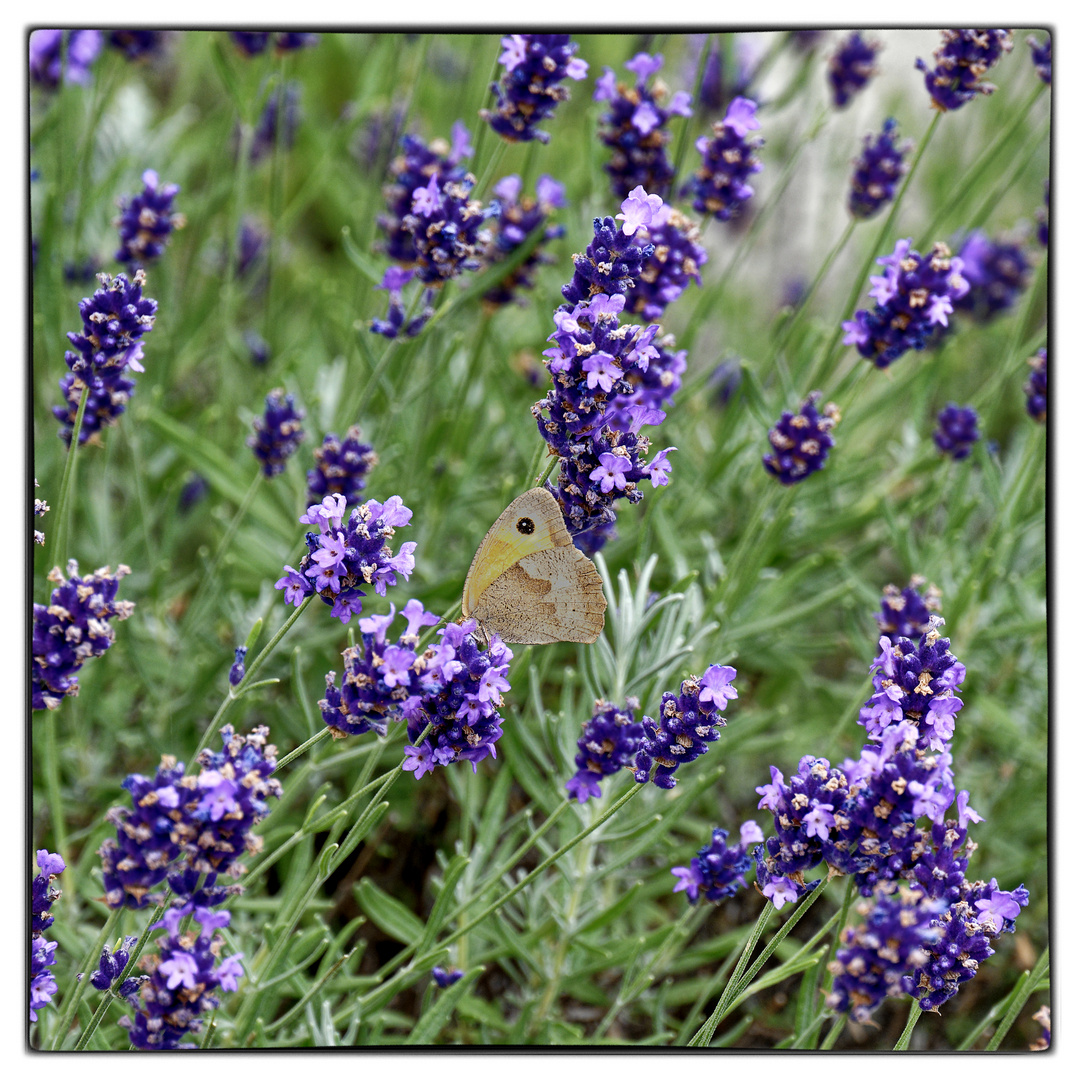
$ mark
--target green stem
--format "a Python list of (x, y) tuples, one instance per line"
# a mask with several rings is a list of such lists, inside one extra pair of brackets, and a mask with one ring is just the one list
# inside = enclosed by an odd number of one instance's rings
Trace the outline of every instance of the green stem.
[(45, 776), (47, 797), (56, 853), (60, 854), (67, 865), (71, 861), (67, 846), (67, 837), (63, 809), (62, 790), (60, 778), (58, 742), (56, 728), (58, 722), (56, 710), (47, 710), (44, 720), (45, 728), (45, 751), (43, 765)]
[[(64, 1009), (58, 1022), (50, 1048), (52, 1050), (59, 1050), (64, 1038), (69, 1030), (85, 988), (88, 983), (87, 978), (73, 980), (64, 998)], [(100, 955), (103, 948), (111, 938), (123, 909), (118, 908), (111, 911), (95, 942), (86, 953), (78, 967), (78, 971), (89, 972), (93, 968)]]
[(835, 1044), (843, 1030), (846, 1023), (847, 1013), (842, 1013), (835, 1018), (829, 1031), (822, 1043), (820, 1049), (822, 1051), (831, 1050)]
[(204, 733), (192, 756), (192, 762), (196, 760), (201, 752), (211, 741), (227, 711), (242, 694), (244, 690), (252, 681), (256, 673), (312, 600), (315, 593), (304, 599), (299, 606), (294, 609), (282, 625), (247, 669), (244, 677), (236, 687), (231, 687)]
[(1038, 986), (1049, 970), (1050, 962), (1049, 948), (1046, 948), (1030, 972), (1024, 973), (1003, 1019), (985, 1048), (986, 1051), (996, 1051), (1018, 1016), (1031, 994)]
[(278, 761), (274, 772), (279, 772), (331, 734), (331, 729), (327, 727), (317, 733)]
[(77, 449), (88, 397), (88, 387), (84, 382), (65, 461), (58, 498), (52, 508), (55, 525), (51, 531), (53, 538), (50, 550), (49, 566), (58, 566), (61, 555), (66, 549), (71, 509), (69, 499), (76, 472)]
[(910, 1006), (908, 1019), (904, 1030), (893, 1049), (896, 1051), (905, 1051), (909, 1049), (910, 1040), (916, 1024), (923, 1011), (920, 1007), (919, 1003), (917, 999), (913, 999)]

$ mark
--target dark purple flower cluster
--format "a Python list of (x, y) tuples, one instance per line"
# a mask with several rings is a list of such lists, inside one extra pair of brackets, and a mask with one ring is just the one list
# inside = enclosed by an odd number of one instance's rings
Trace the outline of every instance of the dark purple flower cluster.
[(448, 970), (436, 965), (431, 972), (432, 978), (438, 987), (444, 989), (452, 985), (462, 978), (464, 973), (460, 969), (452, 968)]
[(980, 438), (978, 427), (978, 415), (975, 409), (968, 406), (962, 407), (950, 402), (937, 416), (937, 427), (933, 435), (933, 441), (940, 451), (956, 460), (961, 460), (968, 457), (974, 445)]
[(1045, 423), (1046, 419), (1048, 402), (1047, 369), (1047, 350), (1041, 347), (1036, 355), (1028, 359), (1027, 363), (1032, 369), (1031, 373), (1024, 386), (1027, 401), (1026, 406), (1029, 415), (1038, 422)]
[(993, 241), (977, 230), (970, 234), (959, 251), (964, 276), (971, 289), (955, 302), (955, 310), (969, 312), (978, 321), (983, 322), (1012, 307), (1019, 295), (1027, 286), (1030, 275), (1030, 263), (1022, 247), (1007, 240)]
[(464, 271), (478, 269), (481, 264), (479, 253), (491, 242), (491, 231), (483, 227), (486, 220), (498, 215), (498, 205), (494, 202), (485, 207), (478, 200), (469, 198), (476, 180), (470, 173), (458, 180), (451, 180), (441, 183), (435, 174), (430, 177), (426, 186), (415, 188), (409, 212), (402, 219), (402, 227), (412, 235), (417, 278), (428, 285), (439, 285)]
[(1039, 243), (1044, 247), (1048, 247), (1049, 239), (1049, 227), (1048, 223), (1050, 183), (1048, 178), (1044, 183), (1044, 206), (1040, 208), (1036, 211), (1037, 226), (1037, 235)]
[(235, 649), (235, 659), (233, 664), (230, 669), (228, 679), (231, 687), (236, 687), (242, 682), (246, 673), (245, 659), (248, 650), (246, 646), (240, 646)]
[(316, 45), (319, 40), (319, 34), (306, 32), (254, 32), (236, 31), (230, 32), (230, 36), (241, 52), (247, 56), (259, 55), (267, 50), (272, 36), (275, 49), (282, 53)]
[(943, 900), (930, 900), (920, 888), (888, 883), (878, 887), (873, 904), (867, 899), (856, 903), (855, 911), (864, 921), (857, 926), (844, 928), (836, 958), (828, 966), (834, 977), (833, 989), (826, 1001), (827, 1007), (839, 1013), (850, 1011), (856, 1022), (869, 1023), (873, 1012), (885, 998), (903, 996), (905, 976), (929, 962), (929, 949), (940, 940), (942, 930), (933, 924), (946, 906)]
[(929, 616), (931, 628), (916, 641), (902, 636), (879, 638), (881, 651), (870, 666), (875, 691), (860, 710), (858, 721), (873, 740), (881, 740), (889, 728), (903, 722), (914, 724), (918, 731), (918, 748), (942, 751), (953, 736), (956, 715), (964, 705), (958, 694), (966, 674), (966, 667), (949, 651), (950, 639), (941, 637), (936, 627), (943, 621), (937, 616)]
[[(760, 46), (760, 35), (742, 33), (731, 35), (733, 39), (730, 62), (721, 43), (715, 40), (706, 58), (701, 76), (698, 102), (705, 112), (712, 114), (723, 112), (726, 106), (736, 97), (745, 96), (756, 74), (764, 55)], [(688, 36), (687, 64), (684, 70), (686, 81), (695, 80), (701, 59), (701, 52), (708, 38), (707, 34), (693, 34)]]
[(77, 561), (69, 559), (66, 579), (58, 566), (48, 574), (48, 580), (57, 586), (52, 590), (48, 606), (34, 603), (31, 671), (32, 709), (57, 709), (65, 696), (76, 696), (79, 690), (78, 673), (87, 659), (102, 655), (115, 641), (115, 631), (109, 620), (128, 618), (134, 609), (134, 602), (115, 600), (119, 581), (131, 571), (126, 565), (119, 565), (114, 576), (106, 566), (85, 577), (79, 577)]
[(1012, 49), (1011, 31), (1004, 29), (944, 29), (942, 33), (942, 43), (934, 54), (936, 65), (932, 70), (921, 58), (916, 60), (916, 69), (925, 72), (925, 85), (932, 98), (932, 106), (942, 112), (958, 109), (979, 94), (991, 94), (997, 87), (982, 81), (987, 71)]
[(236, 273), (238, 277), (245, 277), (257, 266), (265, 250), (269, 238), (267, 230), (259, 219), (252, 215), (245, 215), (240, 222), (237, 235), (236, 256)]
[(1048, 35), (1042, 43), (1032, 35), (1025, 39), (1031, 50), (1032, 62), (1039, 77), (1046, 84), (1051, 84), (1051, 52), (1052, 38)]
[(276, 388), (267, 395), (264, 415), (255, 417), (253, 424), (254, 433), (245, 441), (260, 462), (263, 473), (268, 479), (284, 471), (286, 461), (294, 453), (305, 436), (301, 423), (305, 415), (304, 410), (298, 407), (292, 395), (280, 388)]
[(928, 958), (902, 979), (902, 990), (917, 999), (923, 1011), (935, 1011), (958, 992), (959, 986), (976, 975), (980, 964), (995, 952), (989, 945), (1003, 933), (1015, 933), (1015, 920), (1029, 901), (1029, 892), (1021, 885), (1009, 892), (998, 889), (996, 878), (988, 882), (964, 880), (959, 898), (929, 924), (940, 932), (926, 949)]
[(269, 729), (261, 725), (244, 737), (227, 724), (221, 730), (223, 748), (219, 751), (204, 750), (199, 758), (200, 773), (184, 776), (184, 764), (164, 755), (154, 778), (131, 773), (121, 785), (131, 794), (132, 808), (114, 807), (106, 818), (117, 827), (116, 839), (108, 838), (100, 849), (107, 904), (114, 909), (123, 906), (138, 910), (159, 899), (149, 891), (167, 878), (173, 894), (200, 905), (217, 906), (236, 888), (215, 887), (217, 876), (224, 874), (237, 879), (244, 870), (238, 859), (243, 853), (254, 854), (261, 850), (262, 840), (251, 832), (269, 811), (266, 800), (281, 795), (281, 783), (271, 775), (276, 765), (276, 748), (267, 742)]
[(368, 327), (372, 332), (391, 339), (397, 338), (401, 332), (407, 337), (416, 337), (435, 312), (432, 303), (434, 296), (434, 290), (431, 286), (424, 290), (421, 312), (406, 323), (406, 307), (402, 295), (402, 290), (416, 275), (416, 269), (405, 269), (395, 265), (387, 268), (380, 284), (373, 288), (387, 291), (389, 299), (388, 313), (385, 319), (373, 319)]
[(489, 87), (496, 96), (496, 109), (480, 111), (481, 118), (489, 123), (495, 132), (511, 142), (539, 141), (546, 144), (551, 136), (536, 126), (552, 115), (558, 103), (569, 99), (569, 91), (560, 83), (567, 77), (579, 81), (585, 78), (589, 64), (573, 55), (578, 47), (567, 34), (511, 34), (500, 41), (504, 50), (497, 60), (506, 69), (501, 79)]
[(286, 150), (292, 147), (300, 118), (301, 83), (289, 80), (283, 87), (279, 85), (272, 89), (255, 128), (250, 149), (250, 160), (254, 164), (272, 153), (277, 142)]
[(749, 98), (737, 97), (730, 104), (723, 120), (713, 124), (713, 137), (702, 136), (694, 143), (703, 160), (687, 190), (694, 195), (693, 209), (725, 222), (740, 215), (744, 205), (754, 194), (754, 190), (747, 182), (748, 178), (762, 169), (762, 164), (753, 152), (765, 142), (761, 137), (746, 138), (749, 132), (760, 129), (760, 122), (756, 116), (757, 104)]
[[(118, 1023), (128, 1030), (131, 1044), (137, 1049), (156, 1050), (195, 1048), (195, 1043), (182, 1043), (182, 1038), (202, 1031), (201, 1014), (220, 1007), (219, 991), (235, 991), (243, 974), (240, 952), (219, 961), (225, 941), (213, 932), (229, 924), (231, 917), (228, 911), (213, 912), (204, 907), (189, 904), (182, 908), (171, 908), (155, 926), (167, 928), (167, 936), (159, 940), (157, 953), (146, 955), (140, 963), (149, 976), (129, 1000), (135, 1010), (134, 1017), (123, 1017)], [(189, 913), (201, 929), (181, 932), (181, 920)]]
[[(479, 649), (476, 620), (470, 619), (461, 624), (450, 624), (440, 632), (440, 643), (424, 654), (430, 686), (422, 696), (408, 703), (404, 710), (409, 740), (414, 744), (406, 747), (402, 770), (413, 771), (417, 779), (437, 766), (446, 766), (458, 761), (470, 761), (475, 774), (478, 763), (486, 757), (496, 757), (495, 744), (502, 734), (502, 718), (497, 710), (503, 705), (502, 692), (510, 689), (508, 674), (512, 652), (496, 634), (491, 635), (486, 650)], [(432, 729), (421, 743), (417, 741), (430, 723)]]
[(91, 79), (90, 69), (102, 48), (102, 33), (97, 30), (74, 30), (40, 29), (31, 31), (29, 38), (29, 69), (31, 81), (48, 89), (56, 89), (62, 82), (79, 85), (87, 85)]
[(440, 138), (427, 145), (414, 135), (407, 134), (401, 139), (403, 151), (390, 165), (390, 181), (383, 189), (389, 213), (378, 218), (378, 225), (386, 234), (385, 252), (390, 259), (408, 266), (414, 263), (417, 257), (413, 233), (403, 225), (404, 218), (411, 213), (416, 189), (426, 188), (433, 177), (439, 190), (446, 184), (463, 180), (467, 174), (462, 161), (474, 152), (469, 143), (469, 132), (460, 121), (455, 121), (452, 130), (452, 146)]
[(498, 211), (492, 222), (492, 238), (483, 253), (483, 261), (489, 266), (506, 260), (537, 230), (543, 227), (541, 238), (530, 254), (517, 267), (483, 296), (484, 304), (499, 307), (512, 301), (518, 289), (532, 288), (535, 267), (552, 260), (541, 251), (542, 245), (565, 235), (564, 227), (556, 224), (544, 226), (545, 221), (554, 209), (566, 206), (564, 186), (549, 176), (542, 175), (537, 184), (536, 199), (526, 196), (520, 199), (521, 180), (515, 173), (498, 181), (493, 190)]
[(675, 172), (665, 150), (672, 137), (666, 126), (673, 115), (692, 117), (691, 94), (678, 90), (664, 107), (660, 102), (669, 92), (662, 82), (647, 83), (663, 66), (663, 55), (650, 56), (642, 51), (624, 65), (636, 76), (636, 83), (631, 89), (616, 81), (614, 70), (607, 67), (597, 81), (593, 99), (609, 102), (609, 110), (600, 119), (599, 140), (612, 149), (612, 159), (603, 167), (611, 178), (612, 189), (617, 196), (641, 184), (647, 191), (666, 195)]
[(159, 30), (145, 30), (117, 29), (109, 32), (108, 45), (123, 53), (126, 59), (133, 62), (158, 55), (162, 52), (164, 43), (164, 32)]
[(932, 629), (932, 612), (941, 612), (941, 592), (935, 585), (929, 585), (922, 591), (927, 582), (921, 576), (913, 575), (908, 586), (901, 590), (891, 584), (884, 587), (880, 614), (876, 616), (880, 633), (886, 636), (895, 647), (901, 637), (917, 640)]
[(52, 924), (55, 918), (49, 914), (52, 905), (61, 893), (52, 886), (52, 880), (67, 868), (61, 855), (51, 853), (46, 849), (38, 849), (36, 860), (40, 873), (32, 879), (31, 892), (31, 969), (29, 1022), (37, 1022), (37, 1010), (49, 1005), (57, 989), (57, 983), (49, 969), (55, 964), (56, 942), (47, 941), (42, 934)]
[(378, 462), (378, 456), (370, 444), (363, 443), (360, 428), (354, 425), (348, 429), (345, 439), (341, 440), (333, 433), (326, 434), (322, 445), (312, 452), (317, 466), (307, 473), (308, 494), (306, 499), (309, 504), (319, 502), (328, 494), (342, 494), (347, 504), (355, 504), (359, 494), (366, 486), (365, 477)]
[(373, 584), (378, 595), (385, 596), (386, 588), (397, 584), (398, 573), (407, 580), (414, 567), (415, 542), (402, 543), (396, 557), (389, 545), (395, 528), (409, 524), (413, 513), (398, 496), (393, 496), (383, 504), (370, 500), (354, 508), (344, 523), (347, 510), (346, 500), (340, 493), (324, 496), (320, 504), (313, 504), (299, 521), (319, 528), (304, 535), (308, 550), (301, 559), (299, 570), (285, 565), (286, 574), (275, 583), (275, 588), (284, 590), (285, 602), (298, 606), (315, 592), (332, 608), (331, 614), (345, 623), (362, 609), (362, 598), (366, 595), (359, 586)]
[(582, 734), (577, 743), (578, 751), (575, 757), (576, 773), (565, 785), (571, 799), (576, 798), (580, 804), (591, 798), (601, 797), (600, 779), (631, 766), (643, 735), (643, 725), (634, 719), (635, 711), (639, 706), (638, 700), (630, 697), (622, 711), (606, 700), (596, 700), (593, 716), (582, 726)]
[(361, 642), (343, 650), (344, 668), (341, 688), (337, 688), (335, 671), (326, 674), (326, 697), (318, 702), (323, 718), (334, 738), (361, 735), (371, 730), (384, 737), (388, 720), (404, 720), (406, 705), (411, 712), (415, 707), (417, 698), (433, 688), (435, 675), (428, 673), (427, 663), (434, 653), (418, 653), (420, 627), (436, 625), (439, 617), (427, 611), (417, 599), (410, 599), (401, 612), (407, 621), (406, 631), (395, 642), (387, 642), (386, 633), (395, 616), (394, 604), (387, 616), (374, 616), (360, 620)]
[(862, 156), (855, 161), (848, 201), (849, 212), (857, 219), (864, 220), (876, 215), (883, 206), (894, 198), (896, 185), (908, 169), (903, 157), (912, 149), (911, 140), (898, 141), (897, 122), (891, 117), (886, 119), (880, 135), (867, 134), (864, 139)]
[(921, 350), (937, 327), (946, 327), (955, 302), (969, 291), (963, 260), (952, 256), (946, 244), (936, 242), (930, 254), (924, 257), (911, 248), (911, 239), (897, 240), (893, 254), (876, 259), (886, 269), (884, 274), (871, 277), (870, 296), (877, 302), (874, 311), (857, 310), (853, 319), (842, 324), (845, 331), (844, 344), (855, 345), (862, 356), (871, 360), (878, 368), (885, 368), (909, 349)]
[(121, 214), (113, 221), (119, 231), (121, 245), (114, 258), (119, 262), (135, 266), (147, 263), (159, 257), (164, 251), (173, 230), (181, 228), (187, 223), (184, 215), (172, 210), (173, 201), (180, 188), (177, 184), (159, 184), (158, 174), (149, 168), (142, 175), (143, 191), (137, 195), (120, 199)]
[[(98, 967), (90, 976), (90, 983), (96, 989), (103, 992), (109, 990), (128, 964), (131, 952), (139, 939), (135, 936), (127, 936), (112, 952), (106, 945), (102, 949)], [(116, 994), (128, 1000), (135, 994), (146, 980), (147, 976), (127, 977), (116, 989)]]
[(764, 839), (760, 827), (751, 819), (741, 825), (739, 843), (727, 847), (728, 832), (721, 828), (714, 829), (711, 842), (701, 848), (688, 867), (674, 867), (671, 872), (679, 879), (672, 892), (686, 891), (688, 901), (695, 905), (700, 893), (710, 902), (718, 902), (746, 886), (745, 874), (752, 869), (752, 862), (747, 850), (751, 844), (761, 844)]
[(209, 488), (207, 481), (199, 473), (193, 473), (186, 482), (180, 493), (178, 501), (178, 507), (181, 513), (187, 513), (200, 501), (204, 498)]
[[(696, 759), (707, 751), (709, 743), (720, 739), (719, 728), (726, 726), (726, 720), (721, 714), (728, 701), (739, 697), (731, 682), (737, 674), (733, 667), (713, 664), (699, 677), (693, 676), (682, 681), (679, 696), (667, 690), (662, 696), (659, 722), (647, 716), (643, 720), (644, 736), (635, 760), (635, 780), (639, 783), (651, 782), (663, 789), (673, 788), (676, 783), (675, 773), (680, 765)], [(655, 762), (656, 768), (650, 778), (650, 771)]]
[(650, 224), (635, 234), (635, 242), (642, 247), (651, 246), (653, 251), (644, 259), (640, 272), (627, 292), (627, 312), (640, 315), (649, 320), (661, 318), (667, 305), (679, 298), (692, 280), (701, 287), (700, 267), (708, 261), (708, 253), (699, 242), (700, 230), (692, 221), (679, 211), (665, 203), (655, 213)]
[(830, 433), (840, 419), (839, 410), (835, 404), (828, 402), (820, 414), (815, 406), (821, 395), (820, 391), (812, 391), (802, 403), (799, 412), (794, 414), (787, 410), (783, 411), (777, 423), (769, 432), (769, 440), (774, 449), (762, 459), (764, 467), (783, 484), (790, 485), (804, 480), (813, 473), (823, 468), (834, 440)]
[(882, 48), (881, 43), (863, 39), (859, 31), (855, 31), (842, 41), (838, 49), (829, 59), (827, 74), (834, 105), (838, 108), (844, 108), (856, 93), (862, 90), (877, 71), (875, 64), (876, 53)]
[(79, 309), (83, 322), (82, 333), (70, 332), (66, 335), (76, 351), (65, 351), (65, 361), (71, 370), (59, 383), (66, 405), (53, 407), (53, 414), (62, 424), (60, 437), (70, 443), (82, 389), (87, 386), (88, 399), (79, 435), (79, 446), (88, 441), (98, 443), (102, 428), (115, 424), (135, 389), (135, 381), (127, 377), (127, 371), (142, 372), (143, 336), (153, 329), (158, 302), (142, 295), (146, 272), (139, 268), (130, 280), (122, 273), (111, 279), (107, 274), (97, 275), (101, 285), (91, 297), (81, 299)]

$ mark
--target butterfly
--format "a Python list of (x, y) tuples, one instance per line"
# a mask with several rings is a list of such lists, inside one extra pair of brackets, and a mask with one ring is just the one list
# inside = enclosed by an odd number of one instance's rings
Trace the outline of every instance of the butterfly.
[(490, 528), (473, 558), (463, 589), (462, 610), (464, 617), (476, 619), (483, 637), (495, 633), (508, 643), (543, 644), (561, 641), (593, 643), (603, 628), (606, 605), (601, 578), (592, 562), (573, 544), (557, 501), (547, 489), (535, 487), (514, 499)]

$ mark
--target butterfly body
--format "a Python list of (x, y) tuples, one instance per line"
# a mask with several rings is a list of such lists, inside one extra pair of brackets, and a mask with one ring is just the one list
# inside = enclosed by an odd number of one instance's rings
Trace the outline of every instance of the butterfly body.
[(508, 643), (545, 644), (560, 641), (592, 643), (603, 629), (606, 604), (600, 577), (591, 561), (574, 546), (555, 498), (544, 488), (531, 489), (514, 500), (493, 524), (476, 552), (465, 582), (462, 603), (463, 616), (476, 619), (484, 636), (495, 633)]

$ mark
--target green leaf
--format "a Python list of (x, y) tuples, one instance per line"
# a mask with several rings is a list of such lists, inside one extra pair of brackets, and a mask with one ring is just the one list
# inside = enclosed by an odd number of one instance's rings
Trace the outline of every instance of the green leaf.
[(433, 1004), (421, 1017), (405, 1041), (405, 1045), (421, 1045), (434, 1043), (439, 1033), (449, 1019), (457, 1004), (484, 970), (482, 966), (470, 970), (459, 980), (450, 987), (439, 992)]
[(363, 878), (354, 888), (354, 894), (360, 907), (377, 927), (401, 943), (412, 944), (421, 940), (424, 934), (425, 927), (419, 918), (405, 907), (400, 901), (386, 893), (368, 878)]

